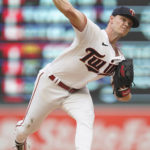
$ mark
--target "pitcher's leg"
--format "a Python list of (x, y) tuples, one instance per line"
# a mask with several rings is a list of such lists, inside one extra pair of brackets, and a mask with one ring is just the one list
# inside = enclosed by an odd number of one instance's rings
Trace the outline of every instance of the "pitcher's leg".
[(87, 119), (85, 122), (84, 116), (82, 119), (82, 117), (79, 119), (77, 120), (76, 118), (77, 124), (76, 133), (75, 140), (76, 150), (91, 150), (92, 141), (93, 137), (93, 124), (92, 119), (93, 121), (92, 117), (93, 118), (89, 113), (89, 119), (91, 119), (87, 121)]
[[(47, 101), (46, 100), (49, 96), (50, 98), (50, 94), (48, 95), (47, 89), (45, 89), (47, 85), (47, 81), (45, 78), (43, 73), (39, 73), (37, 79), (35, 83), (35, 85), (32, 96), (30, 102), (28, 106), (27, 112), (25, 117), (24, 120), (18, 122), (16, 126), (16, 142), (21, 143), (23, 143), (29, 135), (38, 130), (42, 122), (45, 118), (55, 107)], [(51, 97), (52, 99), (52, 96)]]
[(30, 135), (39, 129), (41, 124), (46, 117), (55, 107), (51, 106), (53, 105), (49, 106), (47, 103), (43, 103), (35, 102), (33, 100), (33, 104), (32, 102), (31, 105), (27, 114), (28, 115), (26, 115), (24, 120), (18, 122), (16, 126), (16, 141), (20, 143), (24, 142), (27, 138)]
[(63, 104), (63, 109), (75, 119), (77, 124), (75, 139), (76, 150), (91, 150), (92, 141), (93, 137), (93, 130), (94, 116), (94, 112), (93, 103), (90, 95), (87, 89), (83, 89), (78, 92), (70, 95), (70, 97), (65, 100)]

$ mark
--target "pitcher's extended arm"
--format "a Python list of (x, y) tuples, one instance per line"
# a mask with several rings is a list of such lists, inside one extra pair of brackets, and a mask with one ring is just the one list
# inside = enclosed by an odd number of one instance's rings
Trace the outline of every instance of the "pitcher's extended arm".
[(72, 25), (80, 31), (83, 31), (87, 21), (86, 18), (86, 16), (78, 10), (73, 7), (71, 3), (67, 0), (53, 0), (54, 3), (57, 8), (67, 17)]

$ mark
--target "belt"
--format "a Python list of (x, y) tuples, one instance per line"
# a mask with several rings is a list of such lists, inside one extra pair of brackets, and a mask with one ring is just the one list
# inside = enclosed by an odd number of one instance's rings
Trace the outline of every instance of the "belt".
[(75, 89), (68, 86), (58, 79), (56, 79), (58, 78), (53, 75), (50, 75), (49, 77), (53, 82), (54, 80), (54, 84), (55, 83), (62, 88), (66, 90), (70, 93), (73, 93), (77, 91), (79, 89)]

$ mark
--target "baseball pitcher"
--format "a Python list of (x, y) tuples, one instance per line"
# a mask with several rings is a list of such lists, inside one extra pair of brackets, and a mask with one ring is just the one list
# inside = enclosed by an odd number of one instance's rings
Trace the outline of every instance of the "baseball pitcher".
[(126, 60), (117, 45), (117, 41), (121, 38), (127, 35), (131, 28), (135, 28), (139, 26), (139, 22), (135, 16), (134, 10), (127, 7), (119, 7), (113, 10), (108, 23), (107, 27), (103, 30), (78, 10), (73, 7), (68, 0), (53, 0), (55, 5), (69, 20), (74, 30), (75, 34), (74, 40), (70, 46), (58, 57), (51, 63), (48, 64), (43, 68), (39, 72), (36, 79), (32, 95), (24, 119), (18, 122), (16, 126), (16, 137), (15, 141), (17, 150), (27, 150), (27, 137), (39, 129), (41, 124), (50, 112), (57, 108), (61, 108), (76, 120), (75, 149), (78, 150), (91, 150), (93, 130), (94, 112), (93, 102), (86, 84), (89, 82), (103, 78), (106, 76), (111, 76), (112, 80), (112, 85), (114, 96), (120, 101), (128, 101), (131, 97), (131, 88), (133, 80), (133, 66), (132, 61)]

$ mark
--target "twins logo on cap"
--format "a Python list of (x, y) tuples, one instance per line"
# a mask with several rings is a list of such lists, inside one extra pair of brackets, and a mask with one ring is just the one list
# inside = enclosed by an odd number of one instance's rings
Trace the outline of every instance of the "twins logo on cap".
[(129, 10), (132, 16), (135, 16), (135, 11), (132, 9)]

